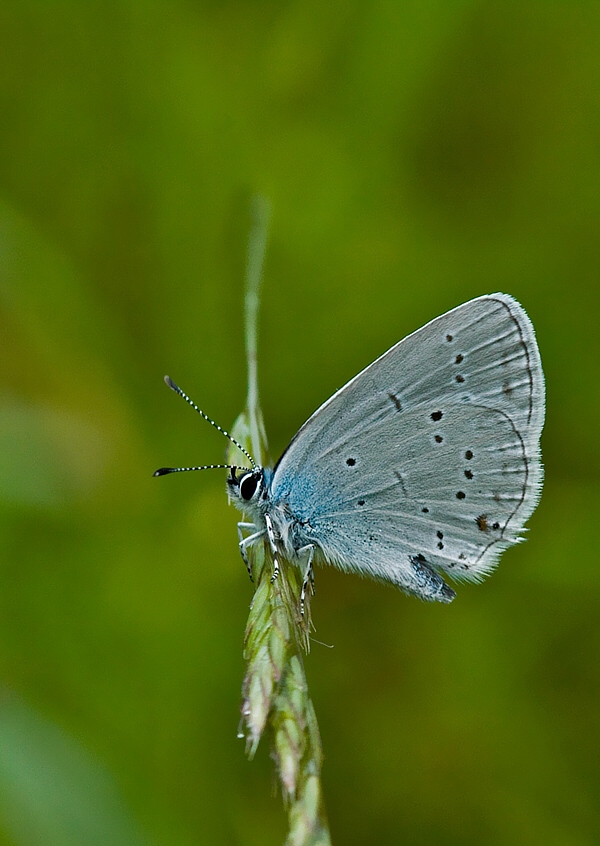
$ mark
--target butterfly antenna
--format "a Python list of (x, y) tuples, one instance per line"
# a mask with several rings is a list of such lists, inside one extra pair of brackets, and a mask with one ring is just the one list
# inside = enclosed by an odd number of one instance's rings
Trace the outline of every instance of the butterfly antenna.
[[(233, 443), (246, 457), (249, 461), (253, 470), (257, 467), (256, 463), (246, 449), (230, 434), (221, 427), (200, 409), (182, 389), (167, 375), (164, 380), (168, 387), (183, 398), (197, 413)], [(207, 465), (206, 467), (190, 468), (164, 468), (160, 471), (158, 471), (153, 475), (165, 475), (163, 471), (174, 472), (199, 469), (226, 468), (231, 468), (231, 465)]]
[(153, 473), (153, 476), (156, 477), (178, 472), (185, 472), (209, 469), (229, 469), (234, 471), (232, 475), (235, 475), (236, 470), (243, 470), (246, 468), (241, 468), (234, 465), (222, 464), (213, 464), (208, 465), (189, 467), (178, 467), (174, 468), (168, 467), (160, 468)]

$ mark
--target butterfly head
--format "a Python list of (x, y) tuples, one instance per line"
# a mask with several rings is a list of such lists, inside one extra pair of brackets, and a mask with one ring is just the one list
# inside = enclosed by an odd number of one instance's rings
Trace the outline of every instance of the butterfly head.
[(227, 481), (227, 488), (228, 496), (241, 511), (252, 513), (262, 510), (261, 505), (266, 499), (267, 491), (264, 468), (258, 468), (249, 469), (232, 466)]

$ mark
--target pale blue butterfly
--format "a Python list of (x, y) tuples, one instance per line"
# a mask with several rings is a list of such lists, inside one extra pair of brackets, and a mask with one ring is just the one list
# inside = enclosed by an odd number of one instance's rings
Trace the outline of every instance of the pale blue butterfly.
[[(406, 593), (427, 600), (450, 602), (456, 595), (441, 575), (460, 581), (480, 581), (493, 570), (503, 550), (522, 539), (521, 531), (539, 501), (543, 478), (539, 441), (545, 417), (544, 378), (533, 326), (522, 306), (510, 296), (501, 293), (478, 297), (429, 322), (388, 350), (321, 405), (299, 430), (273, 469), (259, 466), (236, 440), (217, 426), (245, 455), (251, 466), (213, 465), (190, 468), (161, 468), (154, 475), (213, 467), (228, 467), (227, 491), (236, 506), (251, 520), (239, 523), (240, 549), (247, 565), (246, 547), (266, 539), (270, 546), (277, 578), (280, 556), (303, 568), (302, 607), (314, 563), (320, 562), (396, 585)], [(215, 425), (167, 376), (167, 383), (208, 420)]]

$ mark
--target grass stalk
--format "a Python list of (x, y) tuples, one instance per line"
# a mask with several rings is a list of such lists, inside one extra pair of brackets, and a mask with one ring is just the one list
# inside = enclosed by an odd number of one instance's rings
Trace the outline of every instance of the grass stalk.
[[(272, 754), (288, 815), (289, 831), (284, 846), (331, 846), (324, 808), (321, 780), (323, 756), (319, 730), (305, 675), (303, 656), (309, 649), (311, 624), (310, 597), (306, 597), (305, 614), (300, 615), (301, 571), (284, 559), (280, 560), (280, 577), (272, 583), (273, 563), (268, 545), (259, 542), (247, 550), (255, 587), (244, 639), (245, 674), (242, 688), (241, 731), (245, 737), (247, 754), (252, 758), (265, 731), (269, 733)], [(259, 401), (257, 371), (257, 325), (263, 264), (266, 248), (269, 214), (268, 202), (260, 197), (253, 200), (253, 221), (249, 240), (245, 304), (246, 349), (248, 365), (248, 391), (246, 408), (233, 427), (232, 434), (246, 446), (260, 465), (268, 451)]]

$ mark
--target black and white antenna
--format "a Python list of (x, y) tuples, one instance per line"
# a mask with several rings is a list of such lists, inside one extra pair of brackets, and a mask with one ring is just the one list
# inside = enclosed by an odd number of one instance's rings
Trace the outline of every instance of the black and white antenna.
[[(246, 449), (230, 434), (221, 427), (199, 408), (183, 390), (177, 386), (169, 376), (165, 376), (164, 380), (168, 387), (180, 396), (204, 419), (214, 427), (241, 451), (250, 462), (252, 471), (257, 469), (257, 465)], [(178, 472), (186, 472), (209, 469), (231, 469), (235, 472), (236, 469), (243, 469), (234, 465), (224, 464), (212, 464), (203, 466), (168, 468), (168, 467), (160, 468), (154, 472), (153, 476), (161, 476)]]

